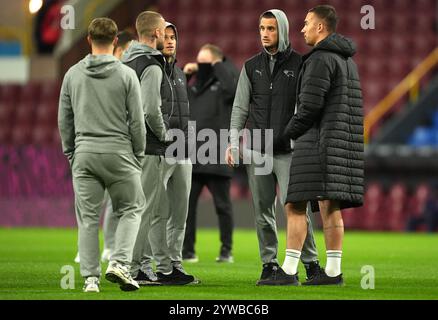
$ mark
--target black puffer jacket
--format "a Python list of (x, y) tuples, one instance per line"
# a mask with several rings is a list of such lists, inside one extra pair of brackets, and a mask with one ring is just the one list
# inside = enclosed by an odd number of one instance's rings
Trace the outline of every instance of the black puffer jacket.
[(352, 207), (357, 207), (363, 205), (364, 176), (363, 113), (361, 88), (357, 68), (351, 57), (355, 54), (355, 45), (351, 40), (337, 34), (332, 34), (316, 46), (310, 53), (303, 57), (304, 61), (298, 82), (297, 114), (293, 116), (286, 129), (285, 136), (295, 140), (295, 150), (292, 160), (287, 202), (312, 201), (312, 209), (317, 209), (316, 200), (338, 200), (342, 209)]

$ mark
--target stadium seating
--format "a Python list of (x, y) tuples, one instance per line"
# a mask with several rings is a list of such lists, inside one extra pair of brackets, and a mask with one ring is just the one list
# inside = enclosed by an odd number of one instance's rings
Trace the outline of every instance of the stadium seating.
[[(1, 206), (5, 212), (12, 212), (8, 217), (0, 215), (0, 225), (7, 225), (3, 221), (20, 224), (42, 223), (36, 214), (23, 215), (34, 205), (40, 212), (51, 209), (47, 202), (24, 200), (14, 207), (4, 201), (8, 198), (17, 199), (46, 197), (60, 210), (74, 212), (71, 207), (72, 185), (68, 163), (61, 151), (59, 134), (56, 121), (60, 82), (31, 82), (25, 85), (0, 85), (0, 195)], [(435, 27), (436, 0), (395, 0), (391, 1), (373, 0), (329, 0), (324, 3), (334, 4), (340, 16), (339, 32), (351, 37), (357, 44), (359, 53), (355, 56), (362, 82), (366, 113), (373, 107), (423, 59), (437, 46), (437, 35)], [(300, 32), (307, 9), (321, 3), (317, 0), (300, 1), (296, 0), (220, 0), (159, 0), (158, 8), (166, 18), (177, 26), (180, 40), (178, 44), (178, 62), (180, 66), (195, 59), (200, 46), (207, 42), (219, 44), (239, 68), (244, 61), (260, 51), (257, 25), (260, 13), (271, 8), (283, 9), (287, 14), (290, 22), (292, 45), (298, 52), (303, 53), (309, 51)], [(408, 216), (420, 215), (429, 190), (428, 185), (408, 186), (399, 183), (387, 186), (377, 181), (367, 182), (364, 207), (346, 210), (344, 214), (344, 222), (347, 229), (403, 231)], [(417, 128), (409, 142), (412, 146), (438, 145), (438, 111), (431, 118), (431, 126)], [(360, 10), (363, 5), (372, 5), (376, 12), (376, 30), (362, 30), (360, 23), (362, 16)], [(245, 184), (234, 181), (231, 190), (232, 199), (250, 199), (250, 194)], [(202, 195), (203, 199), (210, 199), (211, 195), (205, 189)], [(378, 130), (378, 124), (372, 131)]]
[[(384, 1), (378, 0), (355, 0), (351, 1), (329, 0), (324, 2), (335, 6), (341, 19), (339, 25), (339, 32), (353, 38), (358, 46), (358, 53), (355, 58), (358, 63), (363, 88), (365, 112), (367, 113), (373, 107), (423, 59), (437, 46), (437, 34), (435, 28), (436, 1), (432, 0), (411, 1), (407, 0)], [(290, 21), (292, 42), (295, 49), (303, 54), (309, 50), (300, 33), (307, 10), (321, 2), (319, 1), (276, 0), (256, 1), (247, 0), (235, 1), (230, 0), (214, 1), (191, 0), (178, 2), (167, 0), (160, 0), (158, 4), (160, 11), (178, 27), (180, 36), (179, 61), (181, 65), (194, 60), (200, 46), (208, 41), (221, 45), (226, 53), (240, 67), (244, 61), (260, 51), (257, 29), (259, 15), (265, 10), (278, 7), (286, 12)], [(361, 30), (361, 9), (363, 5), (372, 5), (376, 13), (376, 30)]]
[(407, 222), (409, 218), (421, 215), (427, 198), (430, 192), (430, 186), (426, 183), (415, 184), (409, 187), (403, 183), (395, 183), (386, 188), (379, 182), (371, 182), (366, 186), (365, 199), (364, 207), (345, 210), (343, 212), (344, 225), (347, 230), (361, 230), (392, 231), (399, 232), (405, 230)]
[(438, 148), (438, 110), (431, 115), (430, 120), (430, 126), (418, 126), (414, 131), (409, 138), (407, 142), (409, 145), (415, 148), (429, 147)]
[(50, 82), (32, 83), (32, 82), (25, 85), (0, 85), (0, 144), (26, 145), (36, 141), (42, 145), (59, 143), (59, 140), (54, 140), (52, 132), (57, 130), (57, 110), (60, 85), (58, 82)]

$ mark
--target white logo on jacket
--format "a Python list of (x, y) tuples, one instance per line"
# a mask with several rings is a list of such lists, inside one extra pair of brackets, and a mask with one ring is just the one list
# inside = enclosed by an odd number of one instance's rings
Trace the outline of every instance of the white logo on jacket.
[(293, 70), (285, 70), (283, 71), (286, 76), (289, 77), (295, 77), (295, 74)]

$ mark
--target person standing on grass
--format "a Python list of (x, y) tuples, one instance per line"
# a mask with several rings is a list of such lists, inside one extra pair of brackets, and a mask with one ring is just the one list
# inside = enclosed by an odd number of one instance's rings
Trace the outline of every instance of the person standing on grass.
[(318, 207), (322, 218), (327, 254), (327, 262), (325, 270), (303, 284), (308, 285), (343, 285), (341, 263), (344, 228), (341, 209), (362, 206), (364, 189), (364, 159), (362, 95), (357, 67), (352, 58), (356, 51), (355, 45), (351, 40), (336, 33), (338, 18), (334, 7), (326, 5), (321, 5), (309, 10), (302, 30), (306, 43), (314, 48), (304, 56), (298, 84), (297, 112), (290, 120), (285, 130), (284, 140), (295, 139), (295, 149), (292, 160), (290, 180), (285, 208), (287, 217), (287, 256), (282, 267), (286, 273), (292, 275), (297, 274), (297, 267), (307, 234), (306, 207), (309, 200), (316, 211)]
[[(190, 179), (192, 166), (191, 162), (186, 160), (185, 154), (177, 154), (177, 159), (170, 157), (178, 162), (172, 164), (167, 158), (166, 150), (173, 141), (170, 132), (172, 128), (187, 131), (188, 105), (183, 105), (182, 89), (186, 90), (185, 79), (181, 79), (182, 85), (178, 79), (171, 80), (166, 72), (168, 66), (168, 62), (161, 52), (164, 48), (166, 23), (164, 19), (159, 13), (151, 11), (144, 11), (137, 17), (136, 26), (139, 42), (134, 42), (123, 56), (122, 61), (134, 70), (141, 84), (141, 91), (147, 131), (147, 139), (146, 156), (143, 163), (142, 182), (144, 194), (147, 198), (147, 205), (143, 215), (140, 229), (134, 250), (133, 267), (133, 275), (144, 285), (183, 285), (191, 283), (196, 279), (191, 275), (186, 274), (179, 264), (173, 264), (172, 248), (168, 246), (168, 226), (170, 210), (168, 203), (168, 189), (181, 194), (172, 194), (173, 200), (179, 202), (173, 204), (176, 211), (170, 214), (175, 215), (180, 215), (177, 220), (184, 223), (187, 215), (188, 198), (191, 180)], [(172, 246), (182, 246), (184, 226), (180, 225), (175, 233), (171, 237)], [(147, 253), (149, 245), (156, 265), (156, 274), (152, 271), (150, 257)], [(174, 86), (173, 81), (178, 82)]]
[(141, 215), (145, 207), (145, 199), (141, 184), (141, 162), (144, 156), (146, 131), (141, 103), (140, 87), (135, 72), (123, 64), (112, 55), (117, 41), (117, 25), (109, 18), (97, 18), (92, 21), (88, 29), (88, 41), (93, 52), (68, 70), (64, 78), (60, 95), (58, 121), (63, 150), (71, 165), (75, 198), (75, 208), (79, 231), (80, 274), (85, 278), (84, 292), (99, 292), (99, 279), (101, 272), (99, 257), (99, 221), (105, 188), (109, 193), (113, 206), (119, 217), (115, 238), (115, 248), (105, 275), (107, 280), (118, 283), (123, 291), (139, 290), (139, 285), (132, 278), (129, 270), (134, 246), (140, 223)]
[[(233, 167), (239, 159), (239, 137), (237, 133), (246, 127), (254, 137), (249, 139), (254, 142), (256, 131), (268, 135), (269, 131), (273, 131), (273, 141), (267, 141), (260, 146), (253, 145), (249, 146), (252, 150), (242, 150), (251, 154), (251, 164), (246, 165), (250, 188), (252, 192), (260, 254), (263, 264), (263, 270), (257, 285), (298, 285), (298, 278), (294, 275), (286, 274), (278, 264), (277, 254), (278, 248), (278, 242), (275, 210), (277, 197), (276, 186), (279, 186), (281, 204), (285, 204), (292, 155), (291, 140), (281, 139), (282, 134), (295, 109), (297, 77), (301, 63), (301, 56), (292, 49), (289, 39), (289, 23), (286, 15), (283, 11), (274, 9), (264, 12), (259, 19), (259, 30), (260, 38), (263, 48), (262, 52), (245, 62), (241, 73), (233, 106), (230, 125), (231, 133), (231, 143), (226, 153), (226, 162)], [(308, 232), (301, 260), (305, 264), (308, 279), (314, 277), (320, 270), (311, 221), (308, 215), (304, 215)], [(273, 169), (267, 174), (260, 174), (257, 170), (261, 162), (266, 163), (272, 163)], [(268, 153), (269, 143), (274, 155)]]
[[(232, 105), (236, 90), (239, 72), (231, 61), (225, 57), (221, 49), (213, 44), (205, 44), (199, 51), (196, 63), (187, 63), (183, 70), (189, 77), (196, 74), (196, 82), (189, 89), (190, 111), (191, 120), (196, 122), (196, 134), (208, 128), (214, 131), (217, 137), (220, 137), (220, 131), (229, 129)], [(233, 213), (230, 195), (230, 189), (233, 170), (221, 162), (224, 156), (221, 152), (226, 146), (226, 141), (224, 146), (217, 144), (216, 163), (196, 164), (193, 168), (192, 183), (183, 252), (183, 259), (188, 262), (197, 262), (198, 258), (195, 253), (197, 204), (202, 190), (205, 185), (212, 194), (219, 222), (219, 226), (221, 246), (216, 262), (233, 263), (232, 246), (233, 222)], [(202, 144), (198, 142), (198, 150)]]
[[(101, 256), (101, 262), (105, 263), (109, 261), (112, 253), (115, 247), (115, 236), (119, 219), (117, 215), (113, 210), (111, 199), (107, 190), (106, 189), (104, 197), (103, 229), (104, 241), (104, 247)], [(122, 31), (117, 34), (118, 40), (113, 53), (116, 58), (120, 60), (123, 53), (129, 46), (134, 39), (134, 36), (128, 31)], [(74, 261), (77, 263), (80, 263), (79, 252), (77, 254)]]

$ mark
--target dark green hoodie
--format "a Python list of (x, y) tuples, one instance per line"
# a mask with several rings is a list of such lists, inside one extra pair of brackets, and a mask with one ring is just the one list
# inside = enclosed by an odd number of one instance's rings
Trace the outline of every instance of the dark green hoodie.
[(64, 78), (61, 91), (59, 104), (58, 123), (62, 140), (63, 150), (71, 162), (75, 153), (81, 152), (98, 153), (111, 153), (121, 154), (134, 153), (138, 160), (144, 156), (146, 140), (146, 132), (142, 107), (139, 82), (134, 71), (123, 64), (111, 55), (90, 55), (69, 69)]

